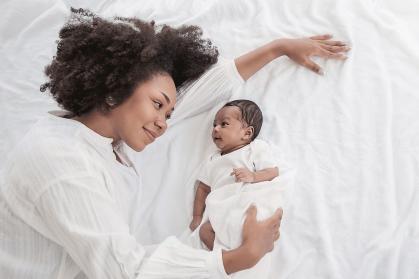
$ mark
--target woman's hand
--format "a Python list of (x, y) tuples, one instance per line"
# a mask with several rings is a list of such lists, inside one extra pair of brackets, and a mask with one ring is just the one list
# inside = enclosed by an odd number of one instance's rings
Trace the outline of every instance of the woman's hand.
[(279, 239), (280, 234), (279, 229), (282, 218), (283, 212), (281, 208), (277, 209), (277, 211), (269, 218), (263, 221), (257, 221), (256, 217), (257, 213), (257, 208), (253, 205), (248, 208), (247, 212), (247, 216), (244, 223), (242, 232), (243, 236), (243, 241), (242, 245), (248, 248), (249, 253), (255, 257), (255, 264), (267, 253), (273, 250), (274, 242)]
[(274, 40), (243, 55), (235, 59), (236, 68), (243, 79), (246, 80), (252, 76), (260, 69), (273, 60), (283, 55), (287, 55), (291, 59), (297, 63), (319, 74), (323, 74), (322, 68), (311, 60), (311, 56), (317, 56), (342, 60), (346, 59), (345, 53), (350, 49), (344, 42), (329, 40), (333, 37), (327, 34), (328, 35), (320, 35), (307, 38), (293, 39), (286, 39), (288, 38)]
[(263, 221), (259, 222), (256, 220), (257, 210), (255, 206), (250, 206), (246, 213), (247, 215), (243, 227), (242, 233), (243, 237), (243, 241), (241, 246), (233, 250), (227, 251), (223, 251), (222, 255), (223, 259), (224, 268), (227, 274), (229, 274), (253, 267), (264, 255), (272, 250), (274, 246), (274, 242), (280, 237), (279, 228), (283, 213), (282, 209), (278, 209), (271, 217)]
[(315, 56), (343, 60), (344, 60), (348, 57), (344, 54), (351, 49), (343, 42), (330, 40), (332, 35), (327, 34), (323, 35), (313, 36), (308, 38), (292, 39), (280, 39), (276, 40), (277, 48), (280, 53), (286, 55), (295, 62), (319, 74), (323, 74), (323, 71), (320, 66), (312, 61), (310, 57)]

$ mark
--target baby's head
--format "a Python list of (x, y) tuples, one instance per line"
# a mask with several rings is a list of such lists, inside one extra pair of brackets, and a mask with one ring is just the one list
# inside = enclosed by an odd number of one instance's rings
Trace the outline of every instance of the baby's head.
[(217, 113), (214, 120), (212, 135), (213, 140), (216, 146), (220, 149), (222, 154), (225, 154), (238, 149), (248, 144), (256, 138), (260, 131), (263, 121), (263, 116), (261, 111), (257, 104), (249, 100), (234, 100), (224, 105)]

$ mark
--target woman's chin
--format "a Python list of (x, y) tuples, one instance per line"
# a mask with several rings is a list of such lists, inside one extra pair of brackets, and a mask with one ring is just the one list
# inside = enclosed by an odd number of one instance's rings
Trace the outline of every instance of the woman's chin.
[(132, 148), (137, 152), (140, 152), (144, 150), (146, 146), (141, 146), (143, 147), (135, 148), (136, 149)]
[(132, 149), (137, 152), (141, 152), (142, 151), (146, 148), (147, 144), (142, 142), (134, 143), (130, 143), (126, 142), (127, 145)]

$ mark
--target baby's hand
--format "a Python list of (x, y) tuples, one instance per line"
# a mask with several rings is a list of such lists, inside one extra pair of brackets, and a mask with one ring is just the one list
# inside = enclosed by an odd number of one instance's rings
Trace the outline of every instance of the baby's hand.
[(255, 180), (254, 172), (253, 172), (246, 168), (235, 168), (230, 175), (234, 175), (235, 177), (236, 182), (244, 182), (253, 183)]
[(193, 216), (193, 219), (190, 224), (189, 229), (190, 227), (191, 231), (193, 231), (199, 226), (202, 220), (202, 216)]

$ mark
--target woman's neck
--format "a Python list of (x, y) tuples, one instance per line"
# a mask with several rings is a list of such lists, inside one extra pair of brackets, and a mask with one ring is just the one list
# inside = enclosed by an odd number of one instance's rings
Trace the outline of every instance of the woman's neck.
[(111, 120), (104, 114), (100, 112), (95, 110), (95, 111), (90, 112), (81, 116), (76, 116), (72, 118), (72, 119), (77, 121), (81, 123), (98, 134), (104, 137), (111, 138), (115, 141), (112, 142), (115, 143), (119, 141), (119, 137), (116, 134), (113, 127)]

